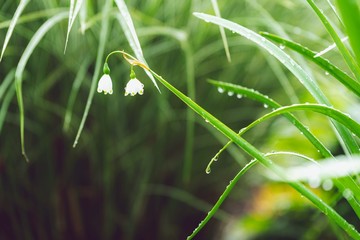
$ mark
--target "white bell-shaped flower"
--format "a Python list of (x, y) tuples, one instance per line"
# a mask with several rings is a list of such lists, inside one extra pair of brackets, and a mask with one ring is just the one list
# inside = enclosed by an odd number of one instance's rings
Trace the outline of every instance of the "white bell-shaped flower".
[(127, 84), (125, 88), (125, 96), (129, 95), (134, 96), (138, 93), (140, 95), (142, 95), (144, 92), (144, 84), (139, 81), (138, 79), (134, 78), (127, 83)]
[(104, 92), (104, 94), (112, 94), (113, 92), (112, 81), (109, 74), (104, 74), (100, 79), (98, 83), (97, 91), (100, 92), (98, 93)]

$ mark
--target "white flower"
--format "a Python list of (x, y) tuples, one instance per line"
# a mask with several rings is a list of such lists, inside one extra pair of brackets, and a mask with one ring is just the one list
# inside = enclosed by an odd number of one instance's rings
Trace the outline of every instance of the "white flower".
[(135, 96), (138, 92), (139, 95), (142, 95), (144, 92), (144, 84), (141, 83), (138, 79), (134, 78), (127, 83), (127, 84), (125, 88), (125, 95), (126, 97), (129, 93), (131, 96)]
[(104, 92), (104, 94), (112, 94), (113, 92), (112, 85), (112, 81), (109, 74), (104, 74), (100, 79), (98, 83), (98, 87), (97, 90), (99, 93)]

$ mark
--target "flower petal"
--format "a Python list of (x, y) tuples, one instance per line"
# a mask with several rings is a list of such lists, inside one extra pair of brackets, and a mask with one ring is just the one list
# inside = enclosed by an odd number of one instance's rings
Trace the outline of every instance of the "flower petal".
[(98, 86), (97, 90), (99, 93), (104, 92), (104, 94), (111, 94), (113, 93), (112, 82), (110, 75), (106, 74), (104, 74), (100, 79), (98, 83)]
[(138, 79), (134, 78), (127, 83), (127, 84), (125, 88), (125, 96), (129, 95), (134, 96), (138, 93), (140, 95), (142, 95), (144, 92), (144, 84), (141, 83)]

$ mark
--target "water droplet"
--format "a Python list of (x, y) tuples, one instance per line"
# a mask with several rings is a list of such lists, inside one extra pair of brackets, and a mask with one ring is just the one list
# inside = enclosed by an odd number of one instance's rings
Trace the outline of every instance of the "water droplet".
[(343, 197), (347, 199), (348, 200), (352, 198), (353, 196), (353, 194), (351, 190), (349, 189), (345, 189), (343, 193)]
[(325, 74), (327, 77), (329, 74), (329, 72), (326, 71)]
[(235, 96), (239, 99), (240, 99), (244, 96), (242, 94), (238, 94)]
[(332, 189), (333, 185), (333, 181), (330, 179), (326, 179), (322, 184), (322, 188), (326, 191), (330, 191)]
[(210, 174), (211, 173), (211, 169), (210, 166), (208, 166), (205, 171), (207, 173), (205, 174)]
[(214, 156), (212, 160), (214, 161), (218, 161), (218, 156), (216, 156), (218, 155)]
[(321, 183), (321, 179), (317, 176), (311, 176), (310, 178), (309, 176), (308, 182), (310, 186), (310, 187), (314, 188), (318, 188), (319, 187)]
[(234, 94), (234, 92), (230, 91), (228, 92), (228, 96), (233, 96)]
[(285, 49), (285, 45), (281, 44), (280, 43), (280, 47), (279, 45), (280, 49), (284, 50)]
[(268, 105), (266, 104), (262, 105), (265, 107), (263, 108), (268, 108)]
[(206, 121), (204, 122), (209, 123), (209, 120), (207, 119), (204, 120)]
[(219, 89), (217, 89), (219, 93), (224, 93), (225, 90), (223, 88), (219, 87), (217, 88)]

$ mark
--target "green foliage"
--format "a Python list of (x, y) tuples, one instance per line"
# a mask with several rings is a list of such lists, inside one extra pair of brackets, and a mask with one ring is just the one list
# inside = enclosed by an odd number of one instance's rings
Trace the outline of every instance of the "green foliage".
[[(357, 159), (360, 132), (359, 103), (359, 2), (337, 0), (336, 9), (330, 1), (207, 1), (125, 1), (121, 0), (17, 1), (5, 0), (0, 7), (0, 41), (2, 45), (0, 73), (0, 239), (186, 239), (228, 239), (240, 231), (243, 239), (278, 239), (282, 236), (295, 237), (291, 231), (296, 231), (296, 239), (359, 239), (360, 190), (356, 171), (340, 175), (330, 174), (316, 186), (305, 176), (293, 180), (287, 171), (296, 171), (296, 163), (307, 162), (308, 169), (330, 157), (342, 162), (348, 159)], [(96, 86), (102, 74), (104, 62), (109, 65), (114, 94), (96, 94)], [(134, 75), (146, 88), (143, 96), (123, 97), (126, 84)], [(338, 47), (323, 55), (317, 54), (334, 42)], [(271, 210), (264, 208), (264, 203), (271, 204)]]

